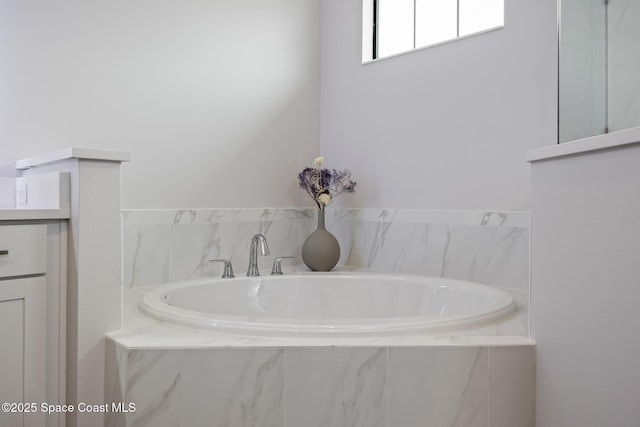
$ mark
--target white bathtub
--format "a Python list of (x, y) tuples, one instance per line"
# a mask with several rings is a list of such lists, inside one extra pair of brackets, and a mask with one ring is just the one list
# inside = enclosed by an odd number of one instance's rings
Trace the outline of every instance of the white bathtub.
[(292, 337), (329, 337), (390, 336), (475, 327), (498, 322), (515, 312), (515, 304), (510, 294), (502, 290), (470, 282), (441, 278), (406, 275), (363, 273), (309, 273), (278, 276), (244, 277), (232, 279), (204, 279), (166, 285), (148, 292), (141, 301), (140, 308), (145, 314), (162, 321), (184, 326), (242, 335)]

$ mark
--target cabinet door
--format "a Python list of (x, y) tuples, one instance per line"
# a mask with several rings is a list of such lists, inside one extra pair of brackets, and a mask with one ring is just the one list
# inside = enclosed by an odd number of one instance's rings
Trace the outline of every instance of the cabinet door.
[(45, 277), (34, 277), (0, 281), (0, 351), (0, 402), (19, 403), (34, 403), (38, 406), (36, 412), (0, 412), (0, 426), (44, 426), (45, 420), (44, 414), (39, 411), (40, 405), (45, 400), (46, 334), (45, 316), (46, 312), (45, 299)]

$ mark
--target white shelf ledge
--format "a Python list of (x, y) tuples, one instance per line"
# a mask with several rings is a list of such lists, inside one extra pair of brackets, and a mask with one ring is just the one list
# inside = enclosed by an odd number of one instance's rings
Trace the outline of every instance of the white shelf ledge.
[(640, 127), (636, 127), (606, 134), (595, 136), (574, 141), (559, 144), (526, 152), (526, 162), (533, 162), (586, 153), (640, 143)]
[(70, 219), (70, 208), (52, 209), (26, 209), (4, 208), (0, 208), (0, 221), (10, 221), (33, 220), (65, 219)]
[(47, 153), (29, 158), (16, 161), (16, 169), (23, 170), (48, 164), (63, 160), (75, 158), (79, 159), (124, 162), (130, 161), (130, 153), (128, 152), (88, 148), (73, 147), (70, 147)]

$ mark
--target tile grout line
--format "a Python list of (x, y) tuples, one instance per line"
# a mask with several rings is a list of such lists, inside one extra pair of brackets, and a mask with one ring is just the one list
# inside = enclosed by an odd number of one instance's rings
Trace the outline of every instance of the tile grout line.
[(492, 378), (491, 371), (491, 366), (492, 348), (487, 346), (487, 370), (488, 368), (487, 377), (487, 423), (488, 427), (491, 427), (492, 424), (491, 419), (491, 376)]
[(288, 396), (287, 389), (288, 389), (287, 384), (287, 375), (286, 375), (288, 367), (287, 368), (288, 362), (287, 363), (289, 350), (291, 349), (283, 348), (283, 354), (282, 379), (283, 383), (282, 398), (281, 406), (282, 410), (283, 423), (283, 427), (287, 427), (288, 425), (287, 412), (288, 414), (287, 407), (287, 394)]
[(389, 423), (389, 413), (390, 387), (389, 388), (390, 380), (389, 370), (390, 364), (390, 349), (388, 346), (385, 351), (386, 352), (385, 371), (385, 393), (386, 397), (385, 420), (385, 427), (391, 427)]

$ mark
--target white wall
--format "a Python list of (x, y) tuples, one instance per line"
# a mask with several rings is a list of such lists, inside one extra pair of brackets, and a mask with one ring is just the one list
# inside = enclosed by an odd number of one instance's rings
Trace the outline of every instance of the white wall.
[(319, 150), (319, 0), (159, 0), (86, 2), (78, 0), (27, 1), (0, 1), (0, 163), (70, 146), (81, 146), (131, 151), (132, 162), (123, 167), (123, 208), (288, 206), (304, 204), (304, 194), (297, 189), (296, 175), (303, 159), (310, 162)]
[(556, 130), (556, 46), (555, 1), (521, 2), (508, 0), (503, 30), (365, 66), (361, 65), (361, 0), (223, 0), (82, 2), (78, 0), (0, 2), (0, 163), (64, 147), (81, 146), (132, 151), (132, 161), (123, 167), (123, 208), (186, 208), (207, 207), (308, 206), (308, 201), (296, 185), (296, 175), (303, 161), (310, 161), (320, 150), (320, 133), (328, 167), (351, 168), (360, 184), (357, 194), (339, 199), (342, 205), (373, 207), (509, 210), (530, 208), (530, 172), (522, 157), (526, 150), (554, 143)]
[(535, 162), (533, 167), (532, 284), (531, 320), (533, 336), (537, 344), (537, 379), (536, 418), (538, 427), (576, 426), (585, 427), (637, 427), (640, 423), (640, 371), (638, 364), (640, 357), (640, 310), (640, 192), (637, 187), (640, 180), (640, 144), (627, 147)]
[(328, 166), (351, 169), (360, 185), (355, 195), (339, 199), (344, 205), (367, 207), (512, 210), (530, 208), (530, 184), (529, 167), (524, 161), (524, 151), (554, 144), (556, 140), (556, 86), (557, 73), (556, 4), (555, 0), (527, 1), (506, 0), (505, 29), (367, 65), (361, 65), (361, 0), (322, 0), (322, 61), (321, 144)]

